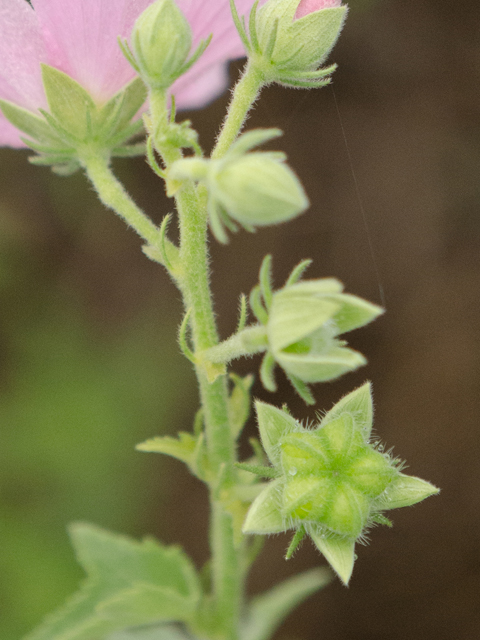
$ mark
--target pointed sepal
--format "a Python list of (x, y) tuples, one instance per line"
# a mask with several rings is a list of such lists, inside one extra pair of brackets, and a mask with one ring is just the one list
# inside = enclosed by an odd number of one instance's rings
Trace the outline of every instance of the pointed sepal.
[(371, 382), (366, 382), (365, 384), (343, 397), (331, 410), (326, 413), (321, 422), (322, 426), (339, 417), (344, 413), (349, 413), (353, 418), (357, 426), (361, 429), (365, 436), (366, 442), (370, 438), (373, 422), (373, 404)]
[(306, 528), (315, 545), (320, 552), (325, 558), (344, 584), (347, 586), (350, 580), (353, 570), (355, 559), (355, 539), (332, 534), (327, 534), (322, 530), (313, 525)]
[(243, 533), (252, 534), (267, 534), (283, 532), (288, 529), (288, 525), (281, 513), (281, 500), (282, 480), (274, 480), (267, 485), (254, 501), (249, 510), (243, 526)]
[(440, 490), (432, 484), (419, 478), (401, 473), (399, 473), (397, 478), (389, 485), (384, 493), (379, 499), (379, 510), (389, 510), (414, 505), (433, 495), (438, 494)]
[(298, 429), (298, 424), (292, 416), (285, 411), (264, 402), (257, 401), (255, 405), (260, 434), (261, 442), (270, 461), (274, 466), (280, 463), (280, 453), (279, 442), (281, 437), (293, 432)]

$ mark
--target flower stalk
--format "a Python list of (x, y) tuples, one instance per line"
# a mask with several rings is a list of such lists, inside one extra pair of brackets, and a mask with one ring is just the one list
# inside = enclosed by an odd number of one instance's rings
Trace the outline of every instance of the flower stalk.
[(242, 77), (235, 88), (225, 121), (211, 156), (215, 160), (221, 158), (225, 155), (240, 133), (245, 123), (251, 109), (258, 97), (264, 82), (262, 74), (251, 64), (247, 64), (246, 68)]

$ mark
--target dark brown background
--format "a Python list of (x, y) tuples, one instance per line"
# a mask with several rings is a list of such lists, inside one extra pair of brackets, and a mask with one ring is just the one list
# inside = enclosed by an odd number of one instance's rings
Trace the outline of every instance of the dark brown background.
[[(280, 143), (306, 187), (313, 204), (309, 212), (291, 224), (250, 235), (240, 232), (227, 247), (213, 246), (213, 281), (222, 336), (234, 329), (238, 294), (252, 288), (261, 259), (268, 252), (273, 253), (276, 282), (282, 283), (292, 266), (307, 256), (314, 259), (310, 277), (337, 276), (349, 291), (386, 306), (387, 314), (372, 325), (351, 335), (349, 343), (369, 357), (368, 367), (315, 390), (319, 408), (325, 409), (367, 378), (373, 381), (376, 405), (376, 431), (384, 442), (409, 463), (409, 471), (441, 486), (442, 494), (416, 507), (393, 512), (394, 528), (373, 530), (369, 547), (360, 547), (351, 585), (347, 590), (336, 583), (298, 609), (278, 632), (277, 639), (332, 640), (474, 640), (480, 636), (480, 502), (479, 424), (480, 128), (480, 53), (478, 4), (430, 0), (380, 0), (368, 3), (352, 0), (348, 23), (332, 58), (339, 64), (333, 87), (307, 93), (274, 87), (265, 91), (249, 126), (278, 126), (286, 132)], [(20, 295), (23, 309), (41, 307), (42, 293), (54, 282), (63, 290), (76, 289), (99, 345), (133, 320), (140, 309), (153, 309), (171, 342), (180, 312), (177, 293), (161, 270), (141, 256), (137, 239), (97, 203), (82, 176), (65, 180), (26, 165), (25, 154), (7, 150), (1, 153), (2, 206), (9, 214), (2, 223), (10, 248), (20, 248), (30, 261), (14, 263), (21, 293), (7, 287), (4, 308), (15, 316)], [(124, 529), (137, 536), (152, 532), (167, 542), (182, 542), (199, 564), (207, 558), (205, 491), (175, 462), (132, 454), (133, 465), (147, 464), (136, 518), (125, 518)], [(280, 536), (269, 540), (251, 575), (251, 592), (266, 589), (280, 578), (322, 562), (309, 542), (288, 565), (281, 559), (288, 540)], [(157, 219), (169, 209), (160, 184), (141, 160), (116, 165), (116, 170), (138, 200)], [(188, 428), (197, 403), (191, 374), (171, 356), (158, 359), (188, 385), (179, 394), (179, 410), (160, 427), (167, 432)], [(203, 112), (190, 114), (205, 144), (211, 144), (226, 104), (225, 96)], [(311, 416), (279, 374), (280, 393), (274, 398), (255, 385), (255, 395), (273, 402), (287, 401), (298, 417)], [(14, 350), (3, 337), (4, 386), (8, 386)], [(160, 430), (152, 416), (136, 431), (133, 443)], [(237, 371), (249, 372), (251, 361), (237, 365)], [(68, 522), (57, 516), (60, 529)], [(83, 451), (88, 464), (89, 442)]]

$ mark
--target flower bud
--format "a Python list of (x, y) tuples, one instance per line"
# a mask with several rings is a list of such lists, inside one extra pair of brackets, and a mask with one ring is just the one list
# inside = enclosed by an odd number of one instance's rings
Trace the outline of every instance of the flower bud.
[(281, 223), (297, 216), (307, 208), (309, 203), (305, 193), (298, 179), (290, 168), (280, 159), (274, 157), (267, 153), (250, 153), (234, 161), (226, 163), (211, 174), (210, 185), (212, 196), (225, 211), (235, 220), (245, 226), (263, 226)]
[(383, 312), (381, 308), (358, 297), (342, 293), (343, 288), (340, 282), (332, 278), (300, 282), (286, 287), (274, 293), (268, 319), (267, 330), (269, 345), (275, 361), (284, 369), (287, 374), (307, 383), (320, 382), (333, 379), (366, 363), (364, 356), (344, 346), (344, 342), (337, 339), (338, 335), (362, 326), (372, 321)]
[(265, 477), (274, 477), (252, 503), (244, 524), (243, 532), (266, 534), (293, 529), (297, 531), (293, 542), (296, 546), (304, 533), (308, 533), (344, 583), (348, 583), (353, 568), (355, 543), (372, 523), (391, 524), (382, 514), (383, 510), (414, 504), (439, 491), (431, 483), (400, 473), (400, 462), (370, 443), (373, 410), (370, 384), (368, 383), (344, 397), (313, 429), (304, 428), (287, 413), (265, 403), (257, 402), (257, 415), (262, 444), (274, 469), (259, 470)]
[(173, 180), (190, 179), (194, 181), (203, 181), (207, 187), (209, 198), (208, 204), (211, 228), (217, 239), (222, 242), (226, 242), (227, 238), (223, 228), (224, 224), (234, 231), (232, 220), (251, 230), (255, 227), (277, 224), (293, 218), (302, 213), (309, 205), (308, 199), (300, 182), (292, 170), (286, 165), (284, 155), (280, 153), (264, 152), (249, 152), (250, 148), (279, 135), (278, 130), (255, 130), (242, 135), (221, 160), (205, 160), (197, 158), (188, 158), (177, 161), (172, 167), (168, 177)]
[[(347, 7), (341, 5), (341, 0), (269, 0), (257, 11), (255, 6), (249, 22), (250, 30), (249, 54), (252, 64), (263, 77), (266, 83), (275, 82), (294, 87), (315, 87), (322, 86), (330, 81), (327, 76), (333, 72), (335, 66), (320, 70), (320, 65), (325, 61), (340, 35), (347, 13)], [(248, 35), (243, 31), (243, 37), (246, 42)], [(241, 31), (242, 27), (237, 20), (237, 27)]]
[(139, 17), (135, 23), (133, 30), (131, 43), (136, 66), (141, 77), (148, 86), (155, 89), (167, 89), (184, 72), (192, 45), (192, 34), (190, 26), (183, 14), (173, 0), (155, 0)]

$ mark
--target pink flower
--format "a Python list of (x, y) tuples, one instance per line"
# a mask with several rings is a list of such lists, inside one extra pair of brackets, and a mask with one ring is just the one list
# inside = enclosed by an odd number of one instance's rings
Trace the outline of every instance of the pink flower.
[(340, 0), (302, 0), (298, 6), (295, 16), (296, 19), (299, 19), (309, 14), (322, 9), (340, 7), (343, 2)]
[[(48, 107), (42, 84), (40, 63), (46, 63), (68, 74), (86, 88), (99, 104), (107, 101), (133, 78), (135, 73), (120, 51), (117, 37), (128, 38), (137, 17), (154, 0), (32, 0), (33, 8), (24, 0), (0, 0), (0, 97), (32, 111)], [(194, 35), (194, 46), (213, 32), (214, 37), (206, 52), (187, 74), (179, 79), (173, 87), (179, 108), (197, 108), (203, 106), (223, 91), (227, 83), (226, 61), (243, 56), (244, 50), (232, 21), (228, 0), (177, 0), (178, 5), (188, 19)], [(18, 131), (0, 113), (0, 145), (23, 147)], [(236, 0), (240, 12), (247, 13), (253, 4), (253, 0)]]

